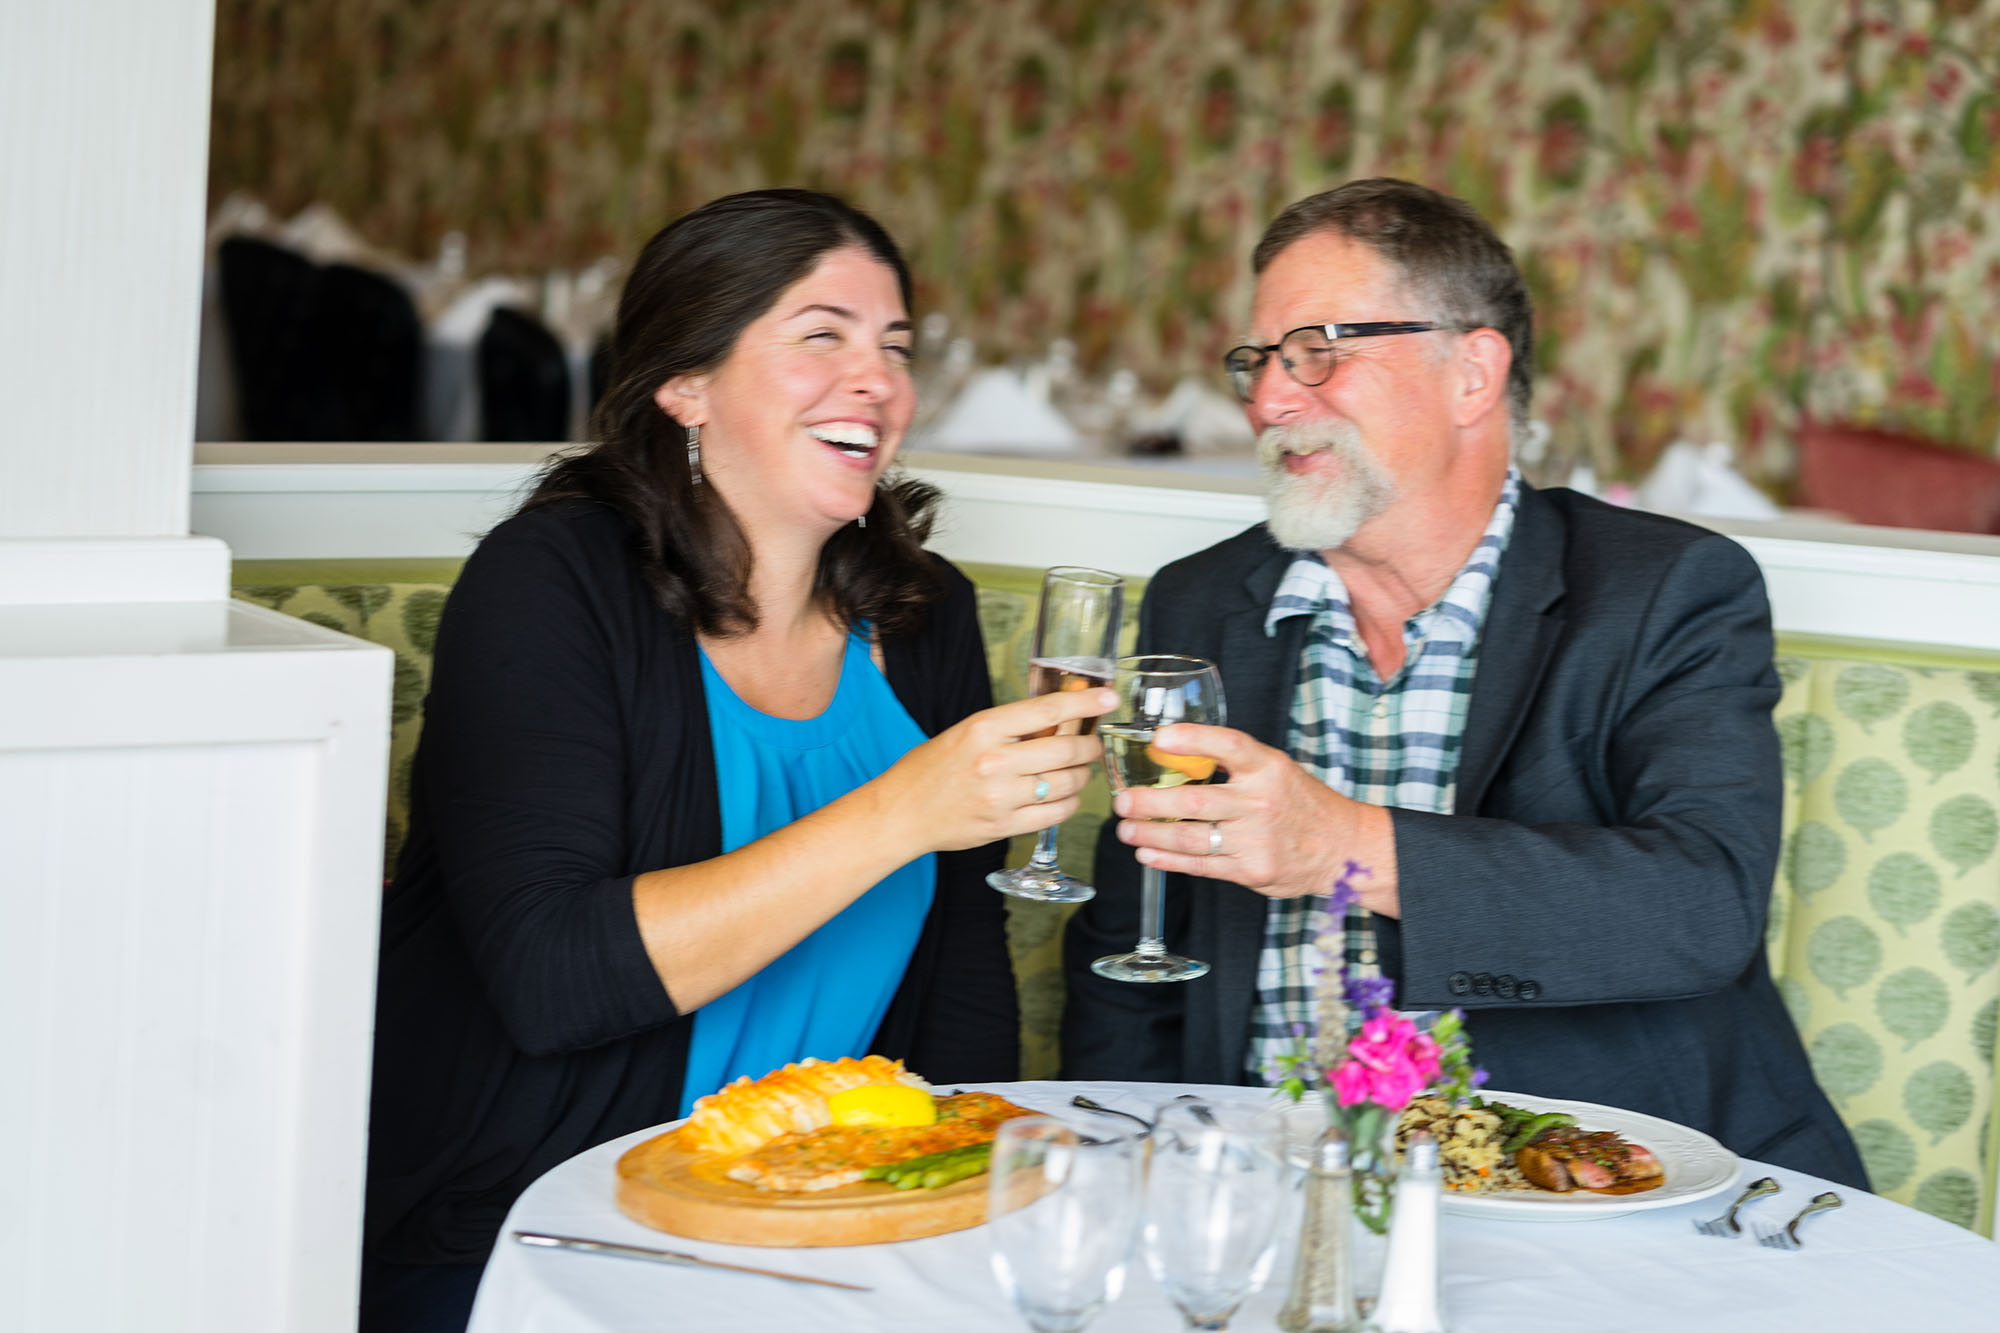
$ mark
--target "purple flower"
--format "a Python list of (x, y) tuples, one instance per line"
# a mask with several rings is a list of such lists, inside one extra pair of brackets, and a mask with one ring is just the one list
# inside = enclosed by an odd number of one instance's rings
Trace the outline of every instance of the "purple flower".
[(1330, 914), (1340, 914), (1358, 901), (1358, 893), (1351, 881), (1358, 876), (1366, 876), (1372, 873), (1369, 869), (1350, 859), (1346, 861), (1343, 871), (1336, 879), (1329, 893), (1328, 909)]
[(1392, 979), (1380, 976), (1372, 977), (1343, 975), (1343, 997), (1350, 1006), (1365, 1013), (1393, 1006), (1395, 985)]

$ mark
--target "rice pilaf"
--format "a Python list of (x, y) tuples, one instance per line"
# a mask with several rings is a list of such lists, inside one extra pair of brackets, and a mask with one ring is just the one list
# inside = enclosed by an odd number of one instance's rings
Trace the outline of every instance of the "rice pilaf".
[(1504, 1150), (1505, 1134), (1500, 1116), (1494, 1111), (1464, 1107), (1454, 1110), (1444, 1098), (1418, 1097), (1401, 1113), (1394, 1141), (1399, 1159), (1411, 1136), (1421, 1130), (1437, 1141), (1445, 1188), (1462, 1193), (1487, 1193), (1535, 1189)]

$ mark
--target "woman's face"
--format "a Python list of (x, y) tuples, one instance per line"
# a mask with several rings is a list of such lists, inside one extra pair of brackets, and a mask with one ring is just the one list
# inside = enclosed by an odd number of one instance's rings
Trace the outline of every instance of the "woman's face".
[(752, 538), (787, 531), (811, 532), (819, 540), (868, 511), (878, 479), (893, 460), (915, 410), (910, 370), (912, 332), (896, 274), (863, 248), (847, 247), (828, 252), (811, 272), (783, 292), (769, 310), (747, 326), (725, 360), (710, 372), (670, 380), (655, 396), (660, 406), (683, 424), (700, 425), (702, 477), (725, 500)]

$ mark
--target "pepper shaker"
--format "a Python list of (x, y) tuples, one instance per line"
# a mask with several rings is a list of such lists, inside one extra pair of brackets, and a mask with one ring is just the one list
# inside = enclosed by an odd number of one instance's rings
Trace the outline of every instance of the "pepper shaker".
[(1329, 1127), (1314, 1144), (1307, 1177), (1298, 1251), (1289, 1294), (1277, 1317), (1277, 1326), (1287, 1333), (1350, 1333), (1363, 1327), (1356, 1308), (1353, 1266), (1353, 1210), (1349, 1144), (1339, 1127)]

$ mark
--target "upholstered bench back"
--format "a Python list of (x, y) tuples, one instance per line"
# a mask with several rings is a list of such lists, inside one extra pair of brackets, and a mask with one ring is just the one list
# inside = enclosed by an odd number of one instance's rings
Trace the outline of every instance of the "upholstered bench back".
[(1810, 1052), (1816, 1075), (1855, 1134), (1878, 1192), (1992, 1235), (1995, 1170), (1995, 1031), (2000, 1002), (2000, 812), (2000, 662), (1853, 644), (1784, 640), (1777, 663), (1786, 688), (1776, 713), (1786, 769), (1785, 844), (1769, 925), (1771, 967)]
[[(1777, 661), (1786, 688), (1777, 715), (1786, 761), (1785, 855), (1774, 891), (1769, 934), (1772, 965), (1822, 1082), (1856, 1135), (1880, 1193), (1992, 1235), (1996, 1147), (1994, 1049), (2000, 973), (2000, 659), (1906, 652), (1885, 645), (1784, 640)], [(397, 653), (387, 841), (391, 863), (403, 837), (409, 778), (438, 617), (457, 561), (238, 562), (236, 595), (387, 646)], [(1009, 900), (1009, 940), (1020, 984), (1026, 1077), (1053, 1076), (1061, 1002), (1060, 930), (1069, 908)], [(967, 564), (976, 585), (996, 698), (1005, 701), (1023, 693), (1041, 571)], [(1100, 775), (1085, 792), (1083, 813), (1064, 824), (1058, 841), (1065, 864), (1088, 870), (1109, 797)], [(1021, 839), (1013, 859), (1025, 860), (1030, 840)]]

